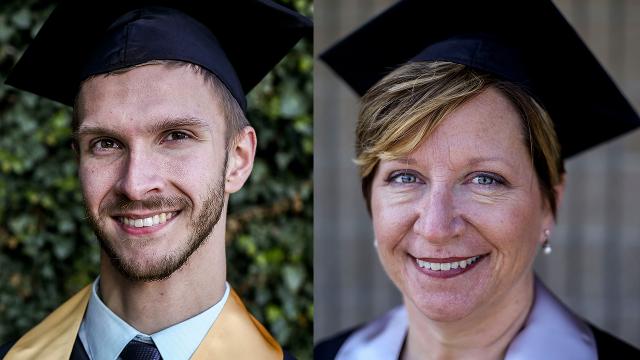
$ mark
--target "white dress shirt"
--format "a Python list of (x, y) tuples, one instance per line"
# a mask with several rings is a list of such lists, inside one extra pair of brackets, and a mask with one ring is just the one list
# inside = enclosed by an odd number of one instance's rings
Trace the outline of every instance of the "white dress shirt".
[[(586, 323), (567, 308), (536, 278), (535, 285), (535, 295), (532, 308), (522, 329), (514, 338), (509, 345), (505, 356), (505, 360), (523, 360), (527, 359), (566, 360), (574, 359), (587, 360), (597, 360), (597, 350), (594, 336)], [(399, 359), (409, 326), (407, 314), (404, 306), (398, 306), (379, 318), (352, 333), (339, 350), (336, 356), (336, 360), (358, 360)]]
[(78, 335), (90, 359), (95, 360), (117, 360), (124, 347), (133, 339), (149, 343), (154, 342), (163, 359), (179, 360), (184, 359), (189, 359), (202, 341), (213, 324), (218, 317), (230, 293), (230, 286), (226, 282), (224, 295), (220, 301), (205, 311), (191, 318), (151, 335), (141, 333), (121, 319), (104, 304), (98, 295), (99, 277), (93, 282), (92, 293)]

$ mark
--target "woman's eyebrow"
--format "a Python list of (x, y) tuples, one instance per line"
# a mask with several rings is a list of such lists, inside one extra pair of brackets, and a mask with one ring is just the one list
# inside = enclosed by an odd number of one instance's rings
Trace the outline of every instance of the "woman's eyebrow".
[(417, 160), (413, 158), (409, 157), (401, 157), (391, 160), (394, 162), (410, 165), (414, 165), (417, 164)]
[(513, 166), (513, 163), (507, 160), (509, 159), (506, 158), (497, 156), (495, 157), (475, 157), (468, 160), (467, 163), (470, 165), (475, 165), (483, 163), (501, 163), (506, 165)]
[[(498, 156), (494, 157), (474, 157), (469, 159), (464, 162), (468, 166), (478, 165), (484, 163), (501, 163), (510, 166), (514, 166), (514, 164), (503, 157)], [(391, 160), (391, 162), (408, 165), (415, 165), (419, 162), (415, 158), (409, 157), (399, 157)]]

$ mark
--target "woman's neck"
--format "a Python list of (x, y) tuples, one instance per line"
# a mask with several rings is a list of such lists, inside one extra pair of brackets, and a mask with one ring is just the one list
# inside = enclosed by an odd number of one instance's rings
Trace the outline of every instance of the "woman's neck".
[(459, 320), (450, 322), (434, 321), (428, 318), (415, 306), (411, 300), (404, 298), (409, 317), (409, 330), (406, 342), (401, 356), (402, 360), (425, 359), (503, 359), (508, 346), (523, 326), (533, 304), (534, 292), (533, 274), (525, 276), (522, 282), (506, 293), (497, 301), (491, 304), (486, 304), (464, 318)]

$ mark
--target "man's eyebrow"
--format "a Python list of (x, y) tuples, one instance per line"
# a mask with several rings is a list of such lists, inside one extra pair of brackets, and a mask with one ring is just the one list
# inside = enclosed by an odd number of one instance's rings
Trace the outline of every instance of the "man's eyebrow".
[[(210, 128), (210, 124), (206, 120), (195, 117), (177, 117), (175, 118), (167, 118), (152, 124), (145, 130), (146, 133), (151, 134), (162, 132), (167, 130), (188, 127)], [(75, 138), (88, 135), (102, 135), (116, 137), (117, 133), (112, 129), (103, 126), (81, 125), (75, 134)]]
[(93, 135), (103, 135), (113, 137), (117, 135), (114, 131), (108, 128), (100, 126), (91, 126), (93, 125), (83, 126), (81, 125), (78, 130), (73, 133), (73, 137), (77, 140), (82, 136)]
[(210, 125), (208, 121), (195, 117), (191, 116), (187, 117), (167, 118), (161, 121), (154, 123), (145, 131), (152, 134), (162, 132), (167, 130), (188, 127), (210, 128)]

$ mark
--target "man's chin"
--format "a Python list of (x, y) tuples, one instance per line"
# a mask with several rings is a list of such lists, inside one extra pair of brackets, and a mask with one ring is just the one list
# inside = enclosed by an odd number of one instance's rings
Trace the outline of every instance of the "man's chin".
[[(145, 282), (166, 280), (182, 267), (191, 256), (202, 244), (204, 239), (185, 239), (177, 240), (177, 237), (155, 236), (143, 236), (108, 238), (98, 236), (102, 249), (109, 260), (112, 267), (116, 270), (126, 279), (130, 281), (141, 281)], [(177, 241), (184, 245), (178, 249), (169, 249), (164, 247), (174, 245)], [(173, 244), (164, 243), (167, 238), (172, 239)]]
[(145, 261), (139, 261), (142, 259), (128, 259), (121, 257), (110, 257), (111, 264), (125, 279), (132, 281), (146, 282), (161, 281), (169, 278), (184, 265), (187, 259), (175, 259), (167, 257), (163, 259), (149, 259)]

